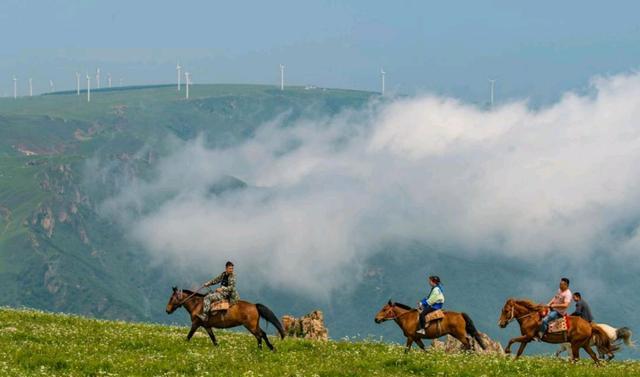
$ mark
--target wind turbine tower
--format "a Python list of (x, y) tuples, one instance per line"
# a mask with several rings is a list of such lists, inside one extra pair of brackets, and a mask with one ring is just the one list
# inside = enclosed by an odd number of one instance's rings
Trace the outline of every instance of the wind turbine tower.
[(381, 95), (384, 96), (385, 94), (385, 75), (386, 73), (382, 67), (380, 71), (381, 79)]
[(79, 72), (76, 72), (76, 88), (77, 96), (81, 95), (80, 94), (80, 76), (81, 76)]
[(489, 79), (490, 85), (490, 105), (492, 109), (494, 106), (494, 97), (495, 81), (497, 80), (493, 79)]
[(88, 73), (86, 76), (87, 84), (87, 102), (90, 102), (91, 84), (91, 77)]
[(28, 83), (29, 81), (29, 96), (32, 97), (33, 95), (33, 89), (32, 82), (32, 78), (29, 78)]
[(186, 99), (189, 99), (189, 86), (191, 83), (191, 76), (189, 72), (185, 72), (185, 79), (186, 95)]
[(13, 93), (14, 99), (17, 99), (17, 80), (18, 80), (14, 75), (13, 80), (14, 85), (13, 89), (14, 89)]
[(108, 73), (108, 88), (112, 88), (112, 77), (110, 73)]
[(49, 80), (50, 88), (50, 92), (54, 92), (55, 90), (55, 88), (53, 80)]
[(180, 91), (181, 91), (181, 71), (182, 67), (180, 65), (178, 61), (176, 68), (177, 74), (177, 90)]
[(96, 89), (100, 89), (101, 85), (100, 78), (100, 68), (97, 68), (96, 73)]
[(285, 66), (282, 64), (280, 64), (280, 84), (280, 90), (283, 91), (284, 89), (284, 72)]

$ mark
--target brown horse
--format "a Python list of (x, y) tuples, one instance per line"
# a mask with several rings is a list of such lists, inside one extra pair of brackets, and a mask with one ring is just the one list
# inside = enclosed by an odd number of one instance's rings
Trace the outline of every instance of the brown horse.
[(227, 310), (214, 312), (209, 315), (207, 321), (203, 322), (198, 316), (202, 312), (204, 295), (187, 290), (178, 290), (177, 287), (172, 287), (173, 291), (166, 308), (167, 314), (171, 314), (177, 309), (182, 306), (190, 314), (192, 325), (187, 337), (187, 341), (191, 339), (196, 330), (200, 327), (204, 327), (208, 334), (214, 346), (218, 346), (216, 338), (211, 328), (230, 328), (242, 325), (257, 338), (258, 348), (262, 349), (262, 340), (265, 341), (270, 350), (274, 350), (273, 346), (270, 342), (266, 333), (259, 327), (259, 320), (261, 317), (274, 325), (283, 339), (285, 335), (283, 327), (273, 312), (268, 308), (261, 304), (254, 304), (244, 301), (239, 301)]
[[(506, 301), (502, 310), (500, 318), (498, 323), (501, 328), (505, 328), (511, 321), (516, 320), (520, 326), (521, 336), (511, 339), (508, 343), (505, 349), (505, 353), (511, 353), (510, 348), (513, 343), (519, 342), (520, 345), (515, 358), (519, 358), (528, 344), (536, 337), (542, 318), (542, 312), (546, 306), (534, 303), (528, 300), (519, 300), (511, 298)], [(592, 338), (598, 349), (609, 350), (611, 346), (609, 338), (604, 330), (577, 316), (570, 316), (570, 329), (566, 332), (545, 334), (541, 340), (547, 343), (571, 343), (572, 355), (573, 360), (579, 359), (579, 351), (582, 347), (597, 364), (599, 362), (598, 358), (591, 348), (589, 343)]]
[(390, 300), (377, 314), (375, 318), (375, 323), (381, 323), (388, 320), (394, 320), (402, 330), (406, 338), (407, 338), (405, 352), (408, 352), (414, 342), (423, 350), (425, 350), (425, 346), (421, 339), (434, 339), (449, 334), (461, 342), (467, 350), (471, 348), (469, 336), (473, 337), (484, 350), (485, 346), (470, 317), (465, 313), (460, 313), (448, 311), (444, 312), (445, 316), (443, 319), (431, 322), (427, 328), (424, 335), (417, 333), (419, 325), (419, 314), (418, 310), (399, 303), (394, 303)]

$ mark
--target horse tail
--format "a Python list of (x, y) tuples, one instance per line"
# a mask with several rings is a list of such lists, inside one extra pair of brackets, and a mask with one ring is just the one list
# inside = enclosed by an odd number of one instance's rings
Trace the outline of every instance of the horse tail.
[(634, 343), (631, 339), (632, 335), (632, 331), (627, 327), (623, 327), (621, 328), (616, 330), (616, 340), (621, 339), (622, 339), (625, 345), (629, 347), (635, 347)]
[(466, 332), (474, 338), (478, 343), (483, 350), (487, 349), (485, 344), (483, 340), (476, 328), (472, 320), (467, 314), (463, 312), (461, 314), (466, 323), (465, 328)]
[(282, 325), (276, 316), (269, 308), (257, 302), (256, 307), (260, 316), (275, 326), (279, 333), (282, 340), (285, 336), (285, 332)]
[(596, 346), (599, 350), (605, 350), (608, 352), (612, 352), (612, 348), (610, 339), (606, 332), (603, 329), (596, 325), (592, 325), (592, 337), (594, 342)]

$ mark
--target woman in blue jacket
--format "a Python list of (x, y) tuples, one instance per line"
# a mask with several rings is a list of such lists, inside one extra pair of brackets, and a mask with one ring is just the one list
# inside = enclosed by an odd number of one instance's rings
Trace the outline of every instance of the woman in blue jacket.
[(424, 326), (425, 328), (425, 317), (427, 314), (437, 310), (442, 309), (445, 300), (441, 283), (439, 276), (429, 276), (428, 280), (431, 287), (431, 290), (428, 296), (422, 299), (419, 304), (422, 309), (419, 316), (419, 326), (417, 333), (424, 335), (425, 333)]

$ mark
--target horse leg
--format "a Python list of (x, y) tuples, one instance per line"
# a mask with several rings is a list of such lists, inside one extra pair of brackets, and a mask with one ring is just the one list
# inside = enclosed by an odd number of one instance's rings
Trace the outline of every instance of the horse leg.
[(600, 362), (596, 354), (595, 353), (591, 348), (588, 341), (583, 345), (583, 347), (588, 354), (589, 354), (596, 364), (597, 366)]
[(462, 343), (465, 351), (467, 351), (471, 350), (471, 344), (468, 337), (467, 336), (466, 332), (463, 332), (455, 331), (449, 334), (451, 334), (451, 335)]
[(580, 343), (573, 343), (572, 341), (571, 345), (572, 355), (572, 361), (576, 361), (579, 360), (579, 355)]
[(197, 329), (198, 329), (199, 325), (197, 325), (194, 323), (193, 322), (190, 330), (187, 336), (186, 340), (189, 341), (192, 337)]
[(413, 338), (409, 337), (407, 337), (406, 344), (405, 353), (407, 353), (409, 352), (414, 341)]
[(205, 328), (210, 338), (213, 343), (214, 346), (218, 346), (218, 344), (215, 336), (212, 330), (213, 329), (206, 327), (208, 328)]
[(260, 329), (262, 340), (263, 338), (268, 347), (271, 351), (275, 351), (275, 349), (273, 345), (270, 342), (267, 336), (266, 332)]
[(516, 360), (521, 356), (525, 349), (528, 343), (528, 341), (522, 341), (520, 345), (515, 357)]
[(415, 341), (416, 344), (424, 351), (426, 351), (425, 345), (420, 338), (416, 338)]
[(567, 347), (566, 343), (562, 343), (559, 347), (555, 354), (556, 357), (560, 357), (560, 356), (563, 352), (567, 351)]
[(511, 352), (510, 347), (511, 349), (512, 344), (517, 343), (522, 343), (529, 340), (529, 336), (525, 335), (522, 335), (522, 336), (510, 339), (507, 345), (504, 350), (505, 354), (510, 354)]

